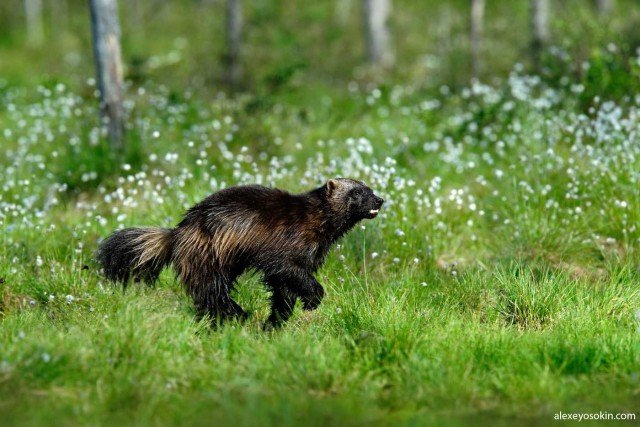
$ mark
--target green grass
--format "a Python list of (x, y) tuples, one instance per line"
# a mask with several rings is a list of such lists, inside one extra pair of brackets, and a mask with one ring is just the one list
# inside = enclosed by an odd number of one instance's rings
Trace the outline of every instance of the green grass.
[[(539, 78), (510, 63), (523, 57), (517, 20), (526, 16), (526, 7), (518, 5), (509, 23), (498, 3), (489, 9), (486, 74), (503, 76), (490, 84), (472, 83), (456, 64), (467, 59), (466, 42), (448, 36), (464, 29), (462, 2), (428, 3), (438, 16), (425, 53), (420, 37), (403, 39), (398, 68), (385, 76), (357, 67), (359, 50), (344, 50), (345, 40), (354, 46), (359, 28), (354, 8), (348, 16), (349, 26), (332, 20), (334, 2), (287, 10), (282, 2), (259, 2), (249, 8), (248, 58), (254, 58), (246, 92), (222, 96), (211, 82), (215, 56), (199, 61), (201, 50), (219, 48), (219, 40), (200, 44), (206, 25), (193, 26), (193, 19), (207, 7), (204, 2), (177, 14), (164, 5), (148, 27), (150, 38), (129, 29), (124, 56), (143, 51), (160, 56), (175, 36), (155, 28), (194, 29), (193, 42), (185, 47), (183, 63), (146, 71), (127, 91), (129, 118), (127, 151), (111, 154), (100, 132), (92, 86), (86, 83), (90, 61), (71, 71), (59, 51), (86, 52), (86, 41), (73, 32), (58, 47), (22, 49), (21, 33), (4, 16), (0, 18), (0, 53), (5, 80), (0, 80), (0, 380), (0, 413), (3, 425), (437, 425), (550, 425), (556, 413), (637, 413), (640, 394), (640, 104), (636, 54), (629, 36), (638, 11), (620, 7), (607, 27), (582, 8), (573, 20), (553, 24), (555, 47), (544, 54), (545, 69)], [(92, 257), (99, 241), (119, 226), (175, 226), (185, 209), (213, 191), (231, 185), (253, 182), (303, 192), (337, 175), (361, 178), (387, 201), (379, 217), (353, 229), (332, 251), (317, 277), (328, 293), (318, 311), (304, 312), (299, 306), (290, 322), (278, 331), (262, 332), (268, 313), (267, 295), (255, 273), (241, 277), (235, 299), (252, 314), (244, 324), (228, 323), (215, 330), (195, 320), (193, 307), (169, 269), (154, 287), (132, 286), (125, 291), (105, 281)], [(395, 28), (421, 28), (419, 4), (399, 1)], [(414, 63), (424, 53), (440, 57), (443, 64), (433, 76)], [(87, 23), (74, 13), (70, 29), (85, 29)], [(262, 39), (274, 42), (271, 53), (258, 49)], [(33, 72), (28, 65), (49, 70), (49, 76)], [(216, 16), (209, 16), (213, 30), (222, 24)], [(568, 6), (559, 8), (559, 17), (572, 13)], [(504, 34), (517, 34), (507, 44)]]
[[(379, 110), (361, 107), (359, 97), (346, 101), (354, 112), (339, 111), (341, 122), (328, 126), (324, 120), (300, 122), (295, 103), (248, 114), (245, 101), (217, 102), (198, 109), (199, 99), (167, 102), (160, 89), (135, 97), (136, 109), (131, 122), (135, 156), (113, 164), (91, 135), (96, 131), (92, 102), (60, 88), (51, 94), (7, 89), (2, 116), (8, 162), (2, 189), (2, 287), (0, 336), (0, 406), (8, 424), (42, 424), (53, 418), (61, 424), (210, 424), (313, 425), (483, 423), (546, 423), (558, 412), (635, 412), (637, 405), (640, 367), (638, 237), (638, 143), (634, 133), (637, 105), (621, 105), (618, 117), (606, 106), (590, 119), (571, 111), (570, 98), (551, 108), (531, 107), (538, 99), (514, 100), (509, 87), (485, 89), (499, 99), (442, 98), (444, 112), (414, 109), (416, 94), (403, 96), (394, 107), (381, 101), (390, 118), (378, 121)], [(323, 177), (344, 175), (362, 177), (388, 201), (382, 216), (351, 231), (318, 274), (328, 293), (318, 312), (298, 311), (284, 329), (266, 334), (261, 327), (268, 314), (266, 295), (254, 274), (241, 278), (236, 299), (253, 314), (245, 324), (228, 324), (216, 331), (194, 320), (192, 305), (168, 270), (154, 289), (135, 287), (125, 291), (105, 282), (91, 256), (99, 240), (118, 226), (175, 224), (185, 208), (222, 185), (255, 181), (299, 191), (320, 184)], [(480, 133), (469, 132), (469, 110), (513, 103), (509, 115), (496, 108)], [(311, 117), (332, 114), (319, 105), (310, 105)], [(265, 138), (265, 144), (250, 145), (257, 128)], [(64, 115), (70, 102), (83, 120)], [(309, 139), (312, 134), (324, 135), (322, 144)], [(437, 141), (438, 148), (424, 147), (425, 141)], [(425, 128), (425, 121), (441, 123)]]

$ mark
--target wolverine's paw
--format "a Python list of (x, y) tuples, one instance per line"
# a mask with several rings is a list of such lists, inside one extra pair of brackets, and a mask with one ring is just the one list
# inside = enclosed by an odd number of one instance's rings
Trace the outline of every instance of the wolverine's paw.
[(286, 322), (279, 317), (274, 315), (271, 315), (267, 321), (263, 324), (263, 331), (267, 332), (271, 332), (280, 329)]
[(266, 332), (271, 332), (275, 330), (275, 329), (279, 326), (269, 321), (268, 321), (263, 324), (263, 331)]
[(313, 291), (308, 294), (301, 297), (302, 302), (304, 310), (308, 310), (308, 311), (317, 309), (321, 302), (324, 296), (324, 290), (322, 286), (318, 284), (313, 289)]

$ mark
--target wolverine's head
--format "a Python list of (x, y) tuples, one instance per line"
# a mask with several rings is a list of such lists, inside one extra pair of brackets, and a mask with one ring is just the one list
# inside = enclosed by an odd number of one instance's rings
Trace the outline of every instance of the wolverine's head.
[(352, 220), (358, 221), (365, 218), (371, 219), (376, 217), (384, 201), (383, 199), (375, 195), (372, 190), (361, 181), (343, 178), (329, 179), (326, 184), (326, 192), (328, 200), (334, 210), (348, 216)]

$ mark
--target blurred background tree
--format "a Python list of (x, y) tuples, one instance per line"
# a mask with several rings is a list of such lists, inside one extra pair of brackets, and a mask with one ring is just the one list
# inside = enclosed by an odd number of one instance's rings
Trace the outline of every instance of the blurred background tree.
[[(413, 85), (419, 88), (462, 87), (474, 76), (488, 82), (505, 78), (518, 62), (547, 79), (553, 79), (568, 67), (578, 83), (593, 71), (579, 65), (604, 56), (599, 53), (612, 43), (618, 47), (613, 64), (606, 61), (596, 68), (607, 74), (614, 68), (628, 71), (639, 44), (640, 5), (632, 0), (568, 0), (560, 2), (545, 0), (496, 1), (476, 0), (324, 0), (304, 3), (287, 0), (259, 0), (240, 4), (242, 0), (133, 0), (120, 3), (124, 80), (135, 86), (151, 81), (181, 90), (188, 87), (215, 94), (233, 87), (246, 93), (273, 94), (276, 90), (294, 97), (296, 93), (307, 93), (311, 99), (314, 92), (345, 89), (348, 82)], [(88, 79), (94, 75), (88, 6), (85, 0), (13, 0), (0, 2), (0, 76), (12, 85), (61, 81), (92, 94)], [(604, 76), (601, 81), (625, 80), (622, 75), (614, 79)], [(597, 79), (592, 74), (590, 82), (595, 85)]]
[(100, 111), (102, 120), (107, 131), (112, 148), (119, 150), (124, 146), (125, 115), (123, 101), (123, 79), (120, 37), (120, 27), (118, 15), (117, 0), (89, 0), (94, 60), (96, 68), (97, 84), (99, 95)]
[(471, 41), (472, 69), (472, 73), (474, 77), (478, 77), (480, 75), (482, 48), (482, 33), (484, 16), (485, 0), (471, 0), (471, 29), (470, 33)]
[(391, 0), (363, 0), (363, 14), (366, 45), (367, 57), (368, 61), (373, 64), (388, 67), (393, 64), (395, 57), (393, 50), (391, 36), (389, 28), (389, 21), (392, 10)]
[(547, 42), (549, 37), (549, 0), (531, 0), (532, 39), (531, 45), (532, 51), (532, 58), (535, 69), (538, 72), (542, 71), (541, 57), (543, 49)]
[(603, 15), (607, 15), (611, 13), (613, 9), (614, 5), (614, 0), (596, 0), (596, 2), (598, 9), (599, 13)]
[(243, 71), (241, 61), (242, 25), (242, 9), (241, 0), (227, 0), (227, 19), (226, 23), (227, 33), (227, 54), (226, 58), (227, 74), (227, 82), (230, 87), (236, 88), (241, 84)]
[(43, 13), (42, 0), (24, 0), (26, 23), (26, 30), (28, 42), (32, 45), (40, 45), (43, 41), (44, 36), (43, 27)]

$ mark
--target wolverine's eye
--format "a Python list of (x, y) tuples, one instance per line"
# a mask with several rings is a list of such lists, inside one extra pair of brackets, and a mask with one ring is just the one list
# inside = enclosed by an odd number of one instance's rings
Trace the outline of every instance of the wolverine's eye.
[(352, 195), (354, 197), (358, 197), (362, 196), (363, 192), (363, 190), (359, 188), (357, 188), (353, 190)]

